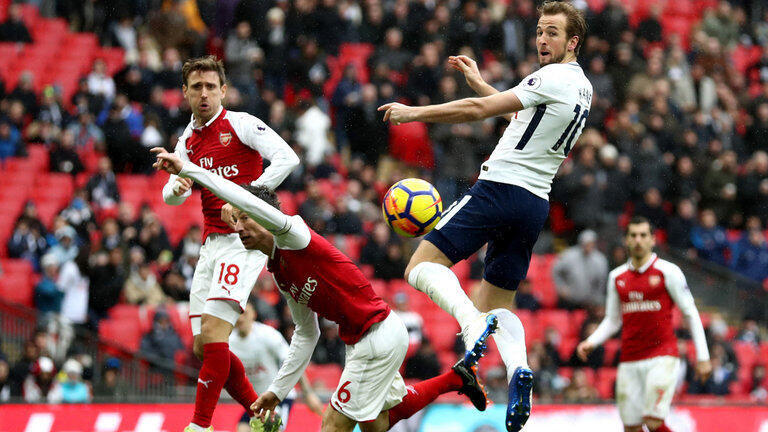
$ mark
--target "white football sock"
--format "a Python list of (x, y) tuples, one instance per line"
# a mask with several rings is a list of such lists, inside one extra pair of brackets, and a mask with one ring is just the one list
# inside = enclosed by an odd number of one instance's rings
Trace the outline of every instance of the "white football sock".
[(498, 328), (496, 332), (493, 336), (502, 359), (507, 369), (507, 380), (510, 381), (515, 370), (521, 366), (528, 368), (524, 328), (519, 318), (514, 313), (507, 309), (501, 308), (489, 311), (497, 316), (498, 320)]
[(453, 316), (458, 322), (462, 329), (468, 326), (471, 320), (479, 315), (480, 313), (462, 289), (459, 281), (455, 274), (446, 266), (430, 262), (422, 262), (414, 267), (409, 275), (408, 282), (415, 288), (424, 293), (441, 308)]

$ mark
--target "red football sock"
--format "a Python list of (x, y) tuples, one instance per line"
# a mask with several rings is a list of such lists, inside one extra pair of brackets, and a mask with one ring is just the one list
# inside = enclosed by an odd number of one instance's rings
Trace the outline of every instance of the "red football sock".
[(389, 428), (393, 427), (398, 421), (408, 418), (431, 403), (440, 395), (448, 392), (457, 391), (462, 387), (463, 383), (460, 377), (452, 371), (450, 371), (434, 378), (420, 382), (408, 388), (408, 392), (400, 404), (396, 405), (388, 411), (389, 415)]
[(229, 375), (224, 385), (224, 387), (233, 399), (234, 399), (246, 409), (249, 417), (253, 417), (255, 414), (250, 408), (251, 404), (257, 400), (258, 396), (248, 378), (241, 360), (233, 353), (229, 350), (229, 360), (230, 364), (229, 371)]
[(662, 423), (659, 427), (654, 430), (654, 432), (672, 432), (672, 430), (664, 423)]
[(192, 422), (201, 427), (206, 428), (210, 426), (213, 413), (220, 396), (221, 391), (228, 378), (230, 370), (230, 358), (228, 345), (227, 341), (217, 343), (208, 343), (203, 346), (203, 364), (200, 370), (197, 387), (194, 413)]

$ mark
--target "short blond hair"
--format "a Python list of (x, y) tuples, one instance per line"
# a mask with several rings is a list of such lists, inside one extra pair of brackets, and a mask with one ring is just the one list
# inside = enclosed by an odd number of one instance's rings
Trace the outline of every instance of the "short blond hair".
[(563, 1), (547, 1), (537, 8), (540, 17), (544, 15), (553, 15), (562, 14), (566, 16), (566, 31), (568, 39), (578, 35), (578, 42), (574, 51), (577, 56), (580, 49), (584, 42), (587, 29), (587, 25), (584, 17), (582, 13), (570, 3)]
[(224, 85), (226, 81), (225, 72), (223, 62), (212, 55), (189, 59), (183, 64), (182, 71), (183, 85), (188, 85), (188, 79), (190, 74), (195, 71), (203, 72), (212, 71), (217, 72), (220, 82), (220, 86)]

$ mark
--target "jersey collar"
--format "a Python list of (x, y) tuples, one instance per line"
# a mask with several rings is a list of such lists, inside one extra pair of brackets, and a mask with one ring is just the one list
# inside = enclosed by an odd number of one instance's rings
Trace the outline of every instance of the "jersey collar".
[(653, 265), (657, 258), (657, 254), (653, 253), (652, 254), (646, 263), (641, 267), (637, 269), (633, 267), (632, 261), (633, 260), (629, 259), (627, 264), (629, 269), (638, 273), (644, 273), (649, 267)]
[(223, 110), (223, 105), (220, 105), (220, 107), (216, 114), (206, 123), (202, 126), (200, 127), (196, 127), (195, 124), (195, 119), (193, 114), (191, 117), (191, 123), (193, 130), (199, 131), (200, 130), (204, 128), (209, 126), (211, 124), (220, 116), (224, 109)]

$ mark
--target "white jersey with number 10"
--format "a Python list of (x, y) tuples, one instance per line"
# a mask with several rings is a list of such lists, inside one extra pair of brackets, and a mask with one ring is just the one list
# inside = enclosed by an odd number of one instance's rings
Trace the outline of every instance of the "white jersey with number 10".
[(525, 109), (513, 114), (509, 125), (489, 159), (482, 165), (479, 178), (492, 181), (520, 186), (547, 200), (553, 179), (561, 163), (566, 158), (582, 131), (591, 106), (593, 87), (577, 62), (547, 65), (523, 79), (521, 83), (508, 91), (513, 92), (519, 99)]

